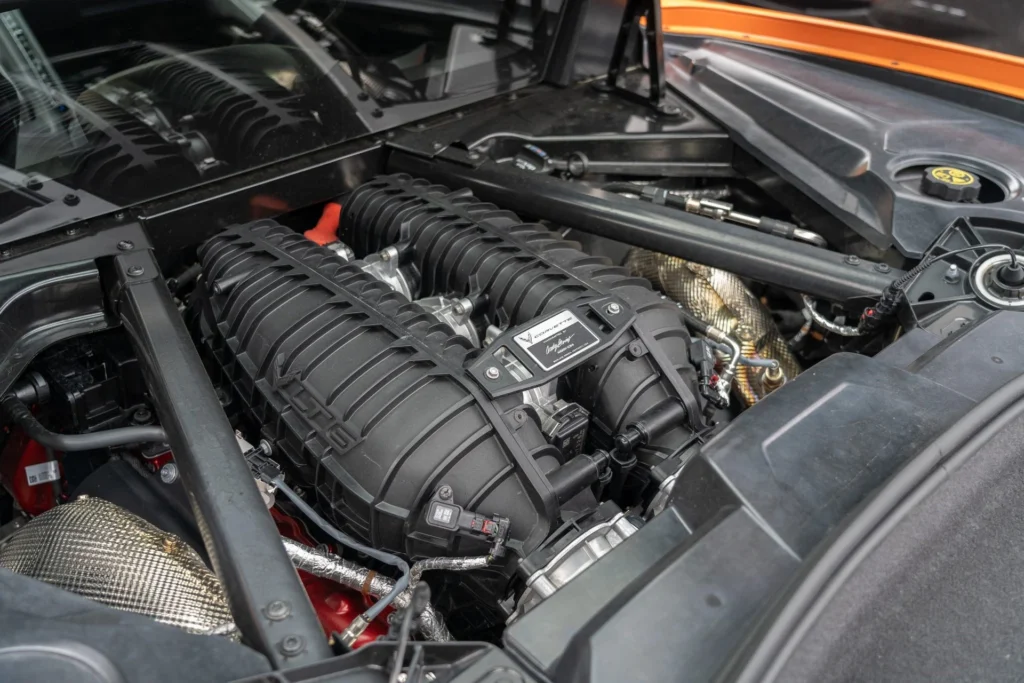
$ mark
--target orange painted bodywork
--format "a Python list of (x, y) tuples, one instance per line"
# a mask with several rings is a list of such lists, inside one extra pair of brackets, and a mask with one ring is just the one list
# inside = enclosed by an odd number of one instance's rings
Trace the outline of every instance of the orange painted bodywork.
[(820, 55), (912, 73), (1017, 98), (1024, 99), (1024, 58), (933, 39), (827, 19), (705, 0), (662, 0), (664, 32), (671, 33), (723, 38)]

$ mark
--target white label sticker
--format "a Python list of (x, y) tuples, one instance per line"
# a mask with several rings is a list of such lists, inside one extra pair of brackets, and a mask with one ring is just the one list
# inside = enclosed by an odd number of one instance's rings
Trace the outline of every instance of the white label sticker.
[(57, 480), (60, 478), (58, 462), (54, 461), (48, 461), (43, 463), (27, 466), (25, 470), (29, 486), (33, 486)]
[(546, 371), (579, 355), (599, 342), (599, 338), (570, 311), (564, 311), (513, 337), (517, 344), (525, 351)]

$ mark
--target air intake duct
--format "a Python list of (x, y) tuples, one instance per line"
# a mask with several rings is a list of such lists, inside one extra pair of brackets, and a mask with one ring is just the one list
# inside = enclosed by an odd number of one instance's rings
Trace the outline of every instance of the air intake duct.
[(403, 262), (419, 276), (422, 296), (461, 296), (480, 303), (474, 310), (480, 324), (493, 324), (505, 329), (554, 316), (564, 309), (593, 301), (609, 301), (590, 314), (614, 329), (615, 338), (602, 351), (565, 374), (572, 399), (591, 412), (590, 438), (596, 448), (611, 449), (616, 434), (667, 402), (677, 402), (685, 408), (686, 419), (636, 450), (639, 462), (650, 467), (681, 450), (703, 426), (698, 400), (696, 374), (689, 361), (690, 336), (674, 303), (651, 289), (650, 284), (603, 258), (582, 253), (580, 246), (537, 224), (525, 224), (514, 214), (478, 200), (467, 190), (453, 190), (402, 174), (380, 177), (357, 188), (345, 202), (338, 236), (361, 256), (396, 246)]

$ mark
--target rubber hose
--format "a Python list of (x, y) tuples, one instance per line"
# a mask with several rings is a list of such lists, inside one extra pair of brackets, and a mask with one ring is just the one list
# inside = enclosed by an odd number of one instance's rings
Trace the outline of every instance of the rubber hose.
[(57, 451), (68, 452), (95, 450), (136, 443), (165, 443), (168, 437), (161, 426), (140, 426), (120, 428), (85, 434), (59, 434), (48, 430), (37, 420), (28, 407), (12, 394), (7, 394), (0, 402), (3, 412), (23, 430), (29, 438)]

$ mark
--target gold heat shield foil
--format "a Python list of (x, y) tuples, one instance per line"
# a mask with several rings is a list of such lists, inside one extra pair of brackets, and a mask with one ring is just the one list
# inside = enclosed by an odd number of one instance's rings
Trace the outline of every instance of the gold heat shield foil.
[(179, 627), (191, 633), (224, 635), (237, 638), (237, 631), (220, 581), (206, 566), (198, 554), (178, 537), (162, 531), (148, 522), (118, 506), (102, 499), (84, 496), (51, 509), (28, 523), (0, 546), (0, 566), (95, 600), (117, 609), (147, 615), (159, 622)]
[(735, 337), (737, 327), (748, 327), (759, 357), (778, 360), (787, 378), (791, 379), (802, 371), (798, 361), (779, 332), (769, 312), (735, 274), (668, 255), (634, 247), (627, 256), (627, 267), (635, 274), (645, 278), (695, 316)]

